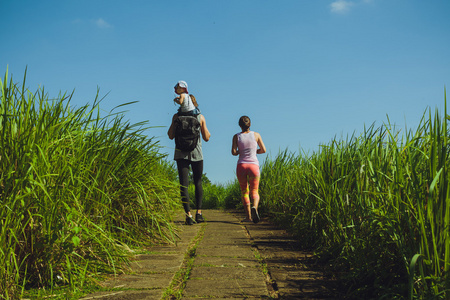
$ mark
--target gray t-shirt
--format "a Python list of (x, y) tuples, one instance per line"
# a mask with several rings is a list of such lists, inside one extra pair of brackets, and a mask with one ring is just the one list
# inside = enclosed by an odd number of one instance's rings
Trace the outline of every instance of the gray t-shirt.
[[(198, 142), (195, 149), (190, 152), (180, 151), (182, 150), (175, 149), (174, 158), (174, 160), (182, 159), (192, 161), (199, 161), (203, 160), (201, 135), (200, 133), (198, 140)], [(201, 116), (200, 113), (197, 117), (198, 121), (201, 122)]]

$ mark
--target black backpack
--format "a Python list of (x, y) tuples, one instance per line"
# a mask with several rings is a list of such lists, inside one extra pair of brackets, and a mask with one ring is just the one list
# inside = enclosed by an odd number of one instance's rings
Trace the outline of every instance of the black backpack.
[(192, 116), (178, 116), (175, 120), (175, 139), (176, 149), (185, 152), (189, 152), (195, 149), (199, 139), (200, 135), (200, 123), (196, 117)]

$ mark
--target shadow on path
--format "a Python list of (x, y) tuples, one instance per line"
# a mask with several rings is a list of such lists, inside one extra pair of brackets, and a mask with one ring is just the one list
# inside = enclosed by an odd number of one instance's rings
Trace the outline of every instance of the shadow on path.
[(283, 230), (271, 224), (264, 218), (257, 224), (240, 222), (243, 218), (243, 212), (235, 211), (204, 210), (205, 223), (190, 226), (184, 225), (184, 214), (180, 212), (174, 221), (180, 230), (180, 239), (174, 244), (160, 245), (149, 248), (145, 254), (136, 255), (128, 272), (101, 283), (103, 291), (88, 295), (82, 299), (107, 299), (111, 300), (128, 299), (160, 299), (165, 295), (165, 299), (177, 299), (171, 292), (175, 282), (178, 291), (174, 292), (182, 299), (205, 299), (209, 298), (222, 299), (338, 299), (331, 288), (336, 283), (325, 276), (309, 252), (301, 251), (298, 242)]
[[(269, 289), (273, 289), (273, 297), (281, 299), (342, 299), (336, 293), (335, 288), (337, 283), (324, 273), (323, 268), (313, 256), (312, 252), (301, 250), (302, 248), (299, 241), (294, 238), (284, 230), (270, 223), (267, 218), (262, 218), (258, 224), (245, 223), (245, 226), (252, 246), (256, 248), (260, 256), (260, 261), (267, 267)], [(238, 219), (244, 217), (243, 213), (236, 211), (231, 212)]]

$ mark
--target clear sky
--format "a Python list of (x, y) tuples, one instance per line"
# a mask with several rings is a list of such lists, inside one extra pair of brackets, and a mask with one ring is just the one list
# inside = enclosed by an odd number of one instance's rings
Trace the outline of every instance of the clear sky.
[(220, 0), (173, 1), (55, 0), (0, 0), (0, 64), (2, 79), (8, 66), (15, 82), (22, 82), (24, 71), (27, 66), (27, 87), (33, 91), (43, 85), (52, 98), (60, 91), (75, 91), (73, 105), (92, 103), (98, 87), (102, 96), (107, 95), (100, 107), (107, 111), (122, 103), (140, 101), (127, 108), (126, 118), (135, 123), (148, 120), (150, 126), (158, 126), (147, 131), (164, 147), (161, 151), (173, 158), (174, 142), (168, 139), (166, 132), (175, 111), (173, 87), (179, 79), (187, 81), (190, 93), (195, 94), (212, 136), (210, 141), (203, 146), (205, 173), (214, 183), (227, 184), (235, 178), (236, 157), (231, 155), (232, 136), (239, 131), (238, 120), (241, 115), (250, 115), (253, 130), (260, 133), (269, 153), (259, 156), (261, 163), (268, 157), (274, 158), (282, 150), (311, 153), (319, 150), (319, 145), (329, 143), (335, 136), (339, 139), (374, 123), (378, 127), (389, 119), (401, 127), (415, 128), (427, 107), (444, 111), (444, 86), (450, 87), (450, 0), (424, 0)]

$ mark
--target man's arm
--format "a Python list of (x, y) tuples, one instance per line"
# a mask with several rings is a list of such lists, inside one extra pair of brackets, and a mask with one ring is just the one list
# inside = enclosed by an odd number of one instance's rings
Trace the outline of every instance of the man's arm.
[(175, 136), (174, 127), (174, 122), (175, 120), (178, 116), (178, 114), (175, 114), (172, 119), (172, 122), (169, 128), (168, 133), (169, 139), (173, 140)]
[(204, 141), (209, 141), (211, 135), (208, 129), (207, 128), (205, 119), (203, 115), (201, 115), (201, 123), (200, 121), (201, 129), (201, 133)]

